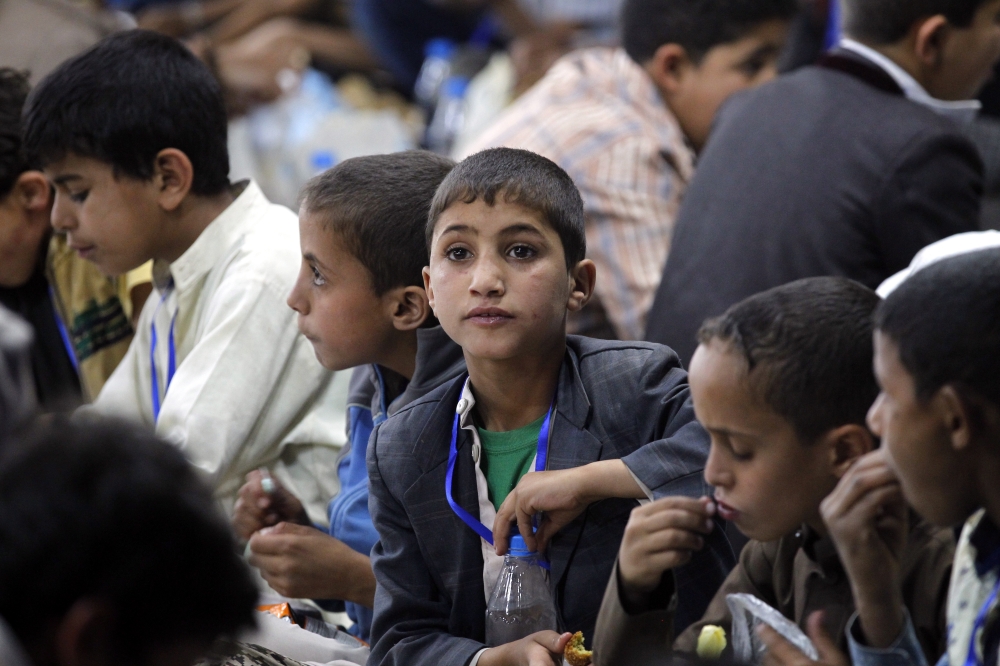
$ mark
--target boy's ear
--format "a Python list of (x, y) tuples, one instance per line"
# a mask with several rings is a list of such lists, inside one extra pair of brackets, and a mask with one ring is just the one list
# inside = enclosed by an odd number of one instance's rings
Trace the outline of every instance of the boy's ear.
[(15, 182), (14, 190), (18, 198), (18, 202), (23, 209), (29, 213), (43, 216), (47, 224), (52, 200), (52, 190), (48, 180), (43, 173), (39, 171), (30, 170), (21, 174)]
[(394, 327), (400, 331), (410, 331), (418, 329), (427, 319), (431, 313), (427, 295), (423, 288), (414, 286), (408, 286), (392, 290), (386, 294)]
[(58, 663), (67, 666), (98, 666), (108, 663), (109, 657), (114, 654), (113, 646), (116, 617), (114, 611), (106, 601), (90, 598), (85, 598), (76, 601), (62, 618), (56, 630), (55, 647)]
[(948, 435), (952, 448), (957, 451), (965, 450), (971, 445), (974, 437), (973, 417), (968, 403), (953, 385), (944, 385), (934, 396), (931, 400), (931, 407), (938, 414), (940, 421)]
[(839, 479), (844, 475), (857, 459), (876, 449), (876, 439), (866, 427), (855, 424), (848, 424), (833, 429), (824, 435), (820, 444), (829, 447), (831, 467), (835, 476)]
[(424, 291), (430, 308), (433, 313), (434, 310), (434, 302), (433, 289), (431, 285), (431, 279), (429, 266), (425, 266), (422, 270), (422, 274), (424, 283)]
[(159, 205), (166, 211), (173, 211), (177, 209), (190, 192), (193, 181), (194, 172), (192, 163), (185, 153), (177, 149), (168, 148), (159, 152), (154, 161), (154, 181), (159, 193)]
[(678, 92), (682, 86), (682, 80), (692, 64), (691, 60), (685, 48), (677, 43), (668, 43), (660, 46), (649, 61), (643, 66), (659, 89), (668, 95)]
[(944, 47), (944, 43), (947, 38), (950, 25), (946, 17), (942, 15), (936, 15), (925, 19), (914, 26), (913, 33), (913, 49), (919, 63), (924, 67), (932, 69), (937, 68), (941, 62)]
[(596, 265), (590, 259), (584, 259), (575, 265), (569, 274), (570, 284), (570, 294), (567, 306), (568, 310), (572, 312), (580, 311), (589, 301), (593, 294), (596, 282)]

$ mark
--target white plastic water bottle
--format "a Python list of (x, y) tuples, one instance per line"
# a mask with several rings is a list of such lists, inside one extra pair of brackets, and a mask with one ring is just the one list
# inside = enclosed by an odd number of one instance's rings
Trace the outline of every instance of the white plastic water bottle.
[(557, 617), (554, 602), (548, 586), (548, 573), (540, 566), (537, 553), (529, 551), (521, 535), (513, 535), (510, 541), (510, 549), (504, 560), (504, 564), (488, 603), (486, 615), (486, 643), (492, 647), (519, 640), (531, 634), (545, 630), (557, 630)]
[(441, 88), (445, 80), (451, 75), (453, 58), (457, 48), (454, 42), (445, 38), (438, 38), (428, 41), (425, 47), (425, 58), (414, 87), (414, 96), (418, 103), (427, 110), (433, 109), (436, 105)]
[(427, 129), (426, 142), (429, 149), (442, 155), (450, 155), (454, 143), (464, 123), (465, 115), (466, 94), (469, 83), (469, 78), (455, 76), (447, 79), (443, 85), (437, 107)]

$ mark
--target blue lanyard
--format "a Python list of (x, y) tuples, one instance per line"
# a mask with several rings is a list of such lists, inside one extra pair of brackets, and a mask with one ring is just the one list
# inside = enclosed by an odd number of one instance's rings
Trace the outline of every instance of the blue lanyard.
[(984, 662), (980, 662), (976, 648), (977, 638), (980, 631), (985, 629), (985, 625), (989, 612), (996, 602), (1000, 591), (1000, 578), (976, 617), (972, 630), (970, 641), (969, 649), (966, 660), (965, 666), (980, 666)]
[(50, 298), (53, 308), (53, 312), (56, 324), (61, 338), (74, 370), (79, 374), (79, 366), (74, 347), (71, 339), (61, 316), (56, 305), (56, 295), (54, 290), (50, 284), (49, 289)]
[[(150, 359), (151, 369), (151, 392), (154, 423), (158, 420), (161, 404), (157, 366), (155, 353), (158, 341), (155, 323), (158, 312), (170, 293), (169, 288), (160, 301), (155, 311), (150, 325), (151, 331)], [(177, 312), (175, 311), (170, 324), (168, 339), (168, 367), (166, 383), (163, 393), (165, 397), (176, 370), (176, 356), (174, 330)]]
[[(457, 441), (461, 414), (456, 413), (453, 424), (449, 458), (445, 486), (445, 492), (448, 503), (459, 518), (489, 544), (494, 546), (493, 532), (462, 507), (454, 500), (452, 492), (454, 472), (457, 456)], [(536, 457), (535, 471), (542, 471), (546, 469), (548, 443), (551, 417), (554, 409), (555, 402), (554, 399), (541, 428), (538, 441)]]

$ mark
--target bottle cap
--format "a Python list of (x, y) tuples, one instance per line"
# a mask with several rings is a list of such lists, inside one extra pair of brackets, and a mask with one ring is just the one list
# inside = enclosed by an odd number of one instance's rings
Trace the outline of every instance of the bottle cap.
[(427, 41), (424, 48), (425, 58), (429, 58), (433, 57), (449, 60), (453, 55), (456, 49), (456, 45), (452, 40), (445, 38), (435, 38)]
[(516, 534), (510, 538), (509, 555), (513, 557), (525, 557), (536, 556), (535, 552), (528, 549), (524, 540), (520, 534)]
[(465, 96), (470, 81), (464, 77), (453, 76), (448, 78), (443, 85), (442, 92), (444, 97), (449, 97), (459, 99)]

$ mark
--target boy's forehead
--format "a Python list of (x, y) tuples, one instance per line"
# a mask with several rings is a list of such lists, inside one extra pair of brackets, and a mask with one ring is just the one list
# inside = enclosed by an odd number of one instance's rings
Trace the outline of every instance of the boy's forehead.
[(492, 235), (511, 230), (520, 231), (536, 231), (542, 235), (556, 234), (555, 230), (541, 212), (518, 203), (506, 201), (500, 196), (491, 205), (480, 199), (469, 202), (457, 201), (446, 208), (439, 216), (434, 227), (434, 235), (438, 236), (451, 231), (480, 235)]
[(73, 180), (86, 179), (113, 174), (113, 169), (111, 165), (91, 157), (86, 157), (73, 153), (68, 153), (44, 165), (43, 171), (49, 178), (58, 184), (64, 182), (72, 182)]

